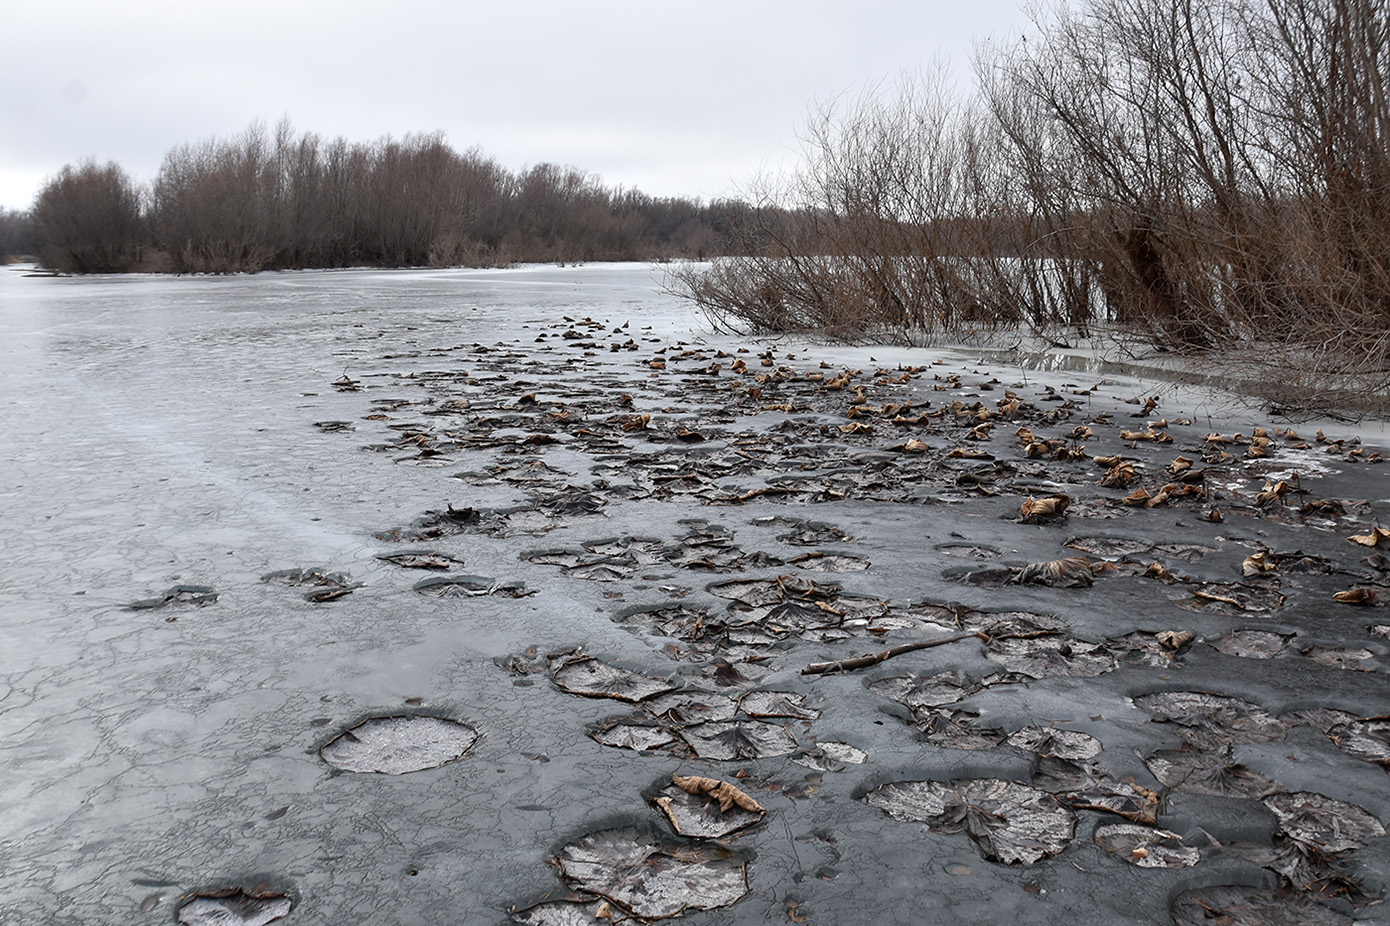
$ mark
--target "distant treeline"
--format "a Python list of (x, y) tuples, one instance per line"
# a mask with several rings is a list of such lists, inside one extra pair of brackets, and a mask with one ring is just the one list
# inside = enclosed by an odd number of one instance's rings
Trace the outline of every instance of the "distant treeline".
[(594, 174), (545, 162), (519, 172), (508, 171), (476, 148), (458, 153), (438, 132), (360, 143), (297, 132), (284, 120), (271, 131), (258, 124), (236, 136), (180, 146), (168, 152), (154, 181), (141, 184), (117, 164), (91, 161), (66, 166), (40, 190), (30, 213), (0, 212), (0, 243), (5, 254), (34, 254), (45, 268), (74, 273), (148, 272), (211, 273), (360, 266), (496, 266), (517, 262), (645, 260), (736, 254), (757, 243), (746, 231), (748, 207), (741, 202), (652, 197), (635, 190), (606, 186)]

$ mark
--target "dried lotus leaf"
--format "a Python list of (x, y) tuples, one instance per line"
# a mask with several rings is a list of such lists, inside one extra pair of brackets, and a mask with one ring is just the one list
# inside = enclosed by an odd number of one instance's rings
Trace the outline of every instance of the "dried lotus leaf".
[(914, 711), (914, 726), (925, 734), (931, 744), (938, 747), (970, 751), (991, 750), (1005, 741), (1006, 735), (1002, 729), (977, 726), (974, 721), (977, 715), (964, 711), (948, 711), (927, 708)]
[(673, 692), (655, 697), (644, 702), (642, 706), (649, 714), (677, 725), (689, 725), (713, 721), (729, 721), (736, 715), (738, 707), (736, 699), (715, 692), (693, 689)]
[(466, 575), (453, 575), (428, 578), (416, 583), (413, 587), (416, 592), (432, 597), (444, 599), (455, 599), (492, 596), (519, 598), (533, 594), (522, 582), (501, 580), (489, 577)]
[(715, 844), (669, 844), (631, 827), (592, 832), (565, 846), (555, 859), (563, 876), (578, 889), (604, 898), (642, 919), (656, 919), (726, 906), (747, 894), (746, 858)]
[(1064, 516), (1067, 508), (1070, 503), (1070, 497), (1064, 494), (1059, 494), (1039, 498), (1029, 497), (1023, 503), (1020, 509), (1020, 513), (1023, 520), (1028, 523), (1040, 523)]
[(681, 729), (680, 735), (699, 757), (725, 761), (786, 755), (795, 751), (796, 743), (786, 728), (762, 721), (742, 721), (738, 722), (709, 722)]
[(752, 691), (744, 695), (739, 704), (741, 710), (748, 715), (761, 718), (780, 717), (813, 720), (820, 716), (820, 712), (807, 707), (805, 696), (787, 691), (764, 691)]
[(1096, 677), (1117, 669), (1117, 660), (1105, 646), (1062, 636), (1041, 636), (1030, 638), (996, 637), (986, 648), (986, 657), (1015, 673), (1039, 679), (1058, 676), (1071, 677)]
[(405, 568), (417, 568), (438, 571), (446, 571), (464, 566), (464, 561), (455, 557), (440, 552), (423, 550), (379, 555), (377, 558)]
[(718, 839), (730, 836), (761, 821), (765, 815), (761, 809), (751, 810), (735, 805), (722, 807), (719, 797), (690, 791), (672, 785), (666, 787), (660, 795), (653, 798), (652, 802), (660, 809), (678, 835), (697, 838)]
[(1006, 744), (1043, 755), (1072, 760), (1092, 758), (1102, 752), (1102, 744), (1097, 738), (1082, 732), (1046, 727), (1029, 726), (1019, 729), (1005, 740)]
[(676, 742), (676, 737), (663, 727), (647, 723), (624, 721), (616, 721), (590, 731), (589, 736), (600, 744), (616, 748), (625, 748), (640, 752), (658, 749)]
[(1069, 557), (1058, 560), (1028, 564), (1018, 570), (1012, 581), (1018, 584), (1047, 586), (1063, 588), (1086, 587), (1093, 583), (1094, 571), (1090, 561), (1082, 557)]
[(262, 926), (282, 919), (290, 913), (293, 904), (289, 896), (255, 888), (249, 891), (237, 889), (203, 892), (194, 896), (179, 908), (177, 922), (183, 926)]
[(586, 894), (571, 893), (564, 898), (539, 902), (522, 909), (513, 909), (510, 921), (527, 926), (602, 926), (633, 922), (624, 912), (615, 908), (609, 901)]
[(1168, 788), (1198, 794), (1227, 797), (1258, 798), (1277, 789), (1276, 782), (1232, 760), (1224, 753), (1212, 753), (1174, 750), (1157, 752), (1145, 760), (1147, 766), (1156, 779)]
[(1390, 771), (1390, 717), (1360, 719), (1349, 718), (1344, 722), (1334, 724), (1323, 730), (1330, 740), (1345, 753), (1359, 759), (1377, 764)]
[(1149, 551), (1154, 546), (1150, 542), (1127, 538), (1105, 537), (1079, 537), (1068, 540), (1064, 546), (1094, 555), (1106, 557), (1129, 556)]
[(1263, 802), (1278, 819), (1281, 831), (1291, 839), (1320, 853), (1334, 853), (1361, 848), (1367, 840), (1386, 835), (1386, 830), (1380, 821), (1361, 807), (1316, 793), (1307, 791), (1276, 793), (1264, 798)]
[(1360, 535), (1354, 535), (1349, 538), (1349, 542), (1373, 548), (1390, 548), (1390, 529), (1373, 526), (1368, 534)]
[(1140, 487), (1133, 492), (1121, 499), (1122, 504), (1132, 507), (1138, 507), (1147, 506), (1154, 498), (1145, 487)]
[(924, 823), (933, 830), (946, 833), (967, 832), (984, 857), (1006, 864), (1031, 865), (1066, 848), (1074, 833), (1075, 815), (1047, 792), (1008, 781), (993, 779), (956, 781), (948, 784), (932, 781), (905, 781), (886, 784), (868, 793), (862, 800), (900, 820)]
[(1262, 659), (1271, 658), (1284, 649), (1290, 637), (1269, 631), (1242, 629), (1224, 635), (1211, 644), (1217, 649), (1229, 655), (1245, 658), (1255, 658)]
[(1176, 651), (1189, 644), (1195, 640), (1195, 634), (1191, 631), (1163, 631), (1156, 634), (1155, 637), (1159, 644), (1166, 649)]
[(557, 686), (569, 693), (585, 697), (597, 697), (610, 698), (628, 702), (638, 702), (675, 690), (677, 685), (667, 680), (647, 677), (631, 671), (607, 664), (593, 658), (587, 658), (567, 662), (553, 672), (552, 678)]
[(726, 812), (733, 806), (749, 812), (761, 814), (765, 810), (756, 800), (732, 784), (721, 780), (698, 776), (684, 776), (672, 775), (672, 784), (691, 795), (706, 795), (718, 801), (721, 811)]
[(1183, 845), (1179, 836), (1169, 831), (1132, 824), (1108, 824), (1098, 827), (1094, 835), (1094, 841), (1108, 853), (1142, 868), (1182, 868), (1195, 866), (1200, 859), (1200, 850)]
[(1184, 737), (1205, 745), (1217, 747), (1240, 743), (1256, 743), (1277, 741), (1284, 737), (1287, 727), (1261, 708), (1242, 699), (1197, 691), (1170, 691), (1138, 696), (1133, 699), (1136, 706), (1150, 714), (1159, 722), (1173, 722), (1185, 728)]
[(928, 677), (908, 676), (890, 677), (873, 682), (867, 687), (876, 694), (912, 708), (942, 706), (960, 701), (977, 690), (978, 686), (963, 684), (954, 673), (947, 672)]
[(858, 748), (844, 743), (834, 742), (817, 742), (815, 746), (792, 759), (795, 763), (804, 767), (822, 771), (837, 770), (845, 765), (866, 763), (868, 754)]
[(1275, 588), (1237, 583), (1212, 583), (1203, 584), (1194, 590), (1192, 598), (1178, 605), (1188, 610), (1235, 614), (1243, 612), (1262, 613), (1278, 609), (1285, 602), (1285, 596)]
[(1133, 463), (1123, 462), (1107, 470), (1100, 480), (1099, 485), (1108, 488), (1128, 488), (1137, 475)]
[(1173, 926), (1323, 926), (1353, 926), (1354, 920), (1302, 896), (1285, 891), (1238, 885), (1222, 885), (1185, 891), (1174, 900), (1171, 909)]
[(1379, 600), (1377, 593), (1369, 588), (1358, 586), (1333, 594), (1333, 599), (1341, 603), (1364, 606), (1374, 606), (1378, 604)]
[(1153, 825), (1157, 821), (1159, 804), (1158, 793), (1133, 783), (1103, 781), (1082, 789), (1067, 791), (1059, 797), (1072, 808), (1094, 810), (1112, 813), (1137, 823)]

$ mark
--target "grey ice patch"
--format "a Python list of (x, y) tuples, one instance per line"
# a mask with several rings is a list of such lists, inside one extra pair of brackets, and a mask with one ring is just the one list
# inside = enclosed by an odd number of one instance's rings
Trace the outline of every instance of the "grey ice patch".
[(329, 764), (346, 771), (401, 774), (438, 767), (461, 758), (477, 741), (479, 734), (471, 726), (452, 720), (429, 716), (412, 715), (370, 718), (345, 731), (322, 748), (319, 753)]

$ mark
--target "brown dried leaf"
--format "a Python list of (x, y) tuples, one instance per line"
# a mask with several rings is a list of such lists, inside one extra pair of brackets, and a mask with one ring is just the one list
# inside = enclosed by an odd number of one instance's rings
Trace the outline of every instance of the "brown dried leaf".
[(1268, 557), (1267, 551), (1260, 551), (1246, 558), (1242, 564), (1242, 573), (1245, 578), (1274, 573), (1276, 569), (1277, 563)]
[(1336, 601), (1347, 604), (1369, 606), (1378, 605), (1378, 597), (1375, 591), (1369, 588), (1358, 586), (1350, 589), (1335, 593), (1333, 597)]
[(1153, 497), (1146, 488), (1141, 487), (1125, 497), (1121, 500), (1124, 505), (1134, 507), (1147, 506)]
[(1023, 520), (1028, 523), (1040, 523), (1046, 520), (1063, 516), (1070, 502), (1069, 496), (1062, 494), (1037, 498), (1028, 497), (1019, 509)]
[(1094, 572), (1090, 561), (1083, 557), (1069, 557), (1058, 560), (1029, 564), (1021, 568), (1012, 580), (1018, 584), (1043, 585), (1053, 587), (1083, 587), (1092, 585)]
[(1190, 631), (1170, 631), (1161, 631), (1155, 635), (1158, 642), (1167, 649), (1178, 650), (1192, 642), (1195, 638), (1195, 634)]
[(1113, 488), (1127, 488), (1136, 477), (1136, 472), (1132, 463), (1122, 462), (1110, 468), (1102, 477), (1099, 483), (1102, 487)]
[(1373, 548), (1390, 548), (1390, 529), (1382, 528), (1373, 526), (1369, 534), (1361, 535), (1354, 535), (1349, 538), (1350, 542)]
[(672, 783), (688, 793), (695, 795), (707, 795), (719, 801), (721, 812), (727, 812), (730, 808), (735, 806), (752, 813), (762, 813), (766, 810), (753, 798), (730, 783), (711, 778), (696, 776), (681, 776), (672, 774)]

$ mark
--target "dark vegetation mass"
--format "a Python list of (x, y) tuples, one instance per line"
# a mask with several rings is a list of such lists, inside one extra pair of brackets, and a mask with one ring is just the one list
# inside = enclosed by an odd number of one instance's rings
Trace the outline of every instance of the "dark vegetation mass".
[(1087, 0), (1039, 19), (1036, 33), (1010, 47), (982, 48), (976, 59), (979, 90), (967, 99), (931, 78), (904, 82), (895, 94), (873, 93), (847, 106), (828, 106), (810, 121), (801, 168), (753, 192), (763, 219), (748, 226), (776, 246), (681, 273), (684, 289), (716, 317), (764, 330), (809, 331), (919, 343), (995, 328), (1031, 327), (1053, 339), (1123, 329), (1165, 349), (1189, 353), (1232, 348), (1255, 359), (1284, 402), (1303, 404), (1355, 394), (1385, 397), (1390, 380), (1390, 8), (1382, 0)]
[(29, 215), (4, 214), (7, 253), (34, 253), (45, 267), (61, 272), (94, 273), (130, 272), (227, 273), (296, 268), (496, 266), (529, 261), (645, 260), (733, 253), (741, 203), (652, 197), (635, 190), (604, 186), (599, 178), (577, 169), (545, 163), (513, 173), (475, 148), (459, 153), (438, 133), (360, 143), (297, 132), (284, 120), (271, 131), (258, 124), (236, 136), (180, 146), (168, 152), (153, 182), (143, 185), (116, 164), (91, 161), (65, 167), (42, 188)]

